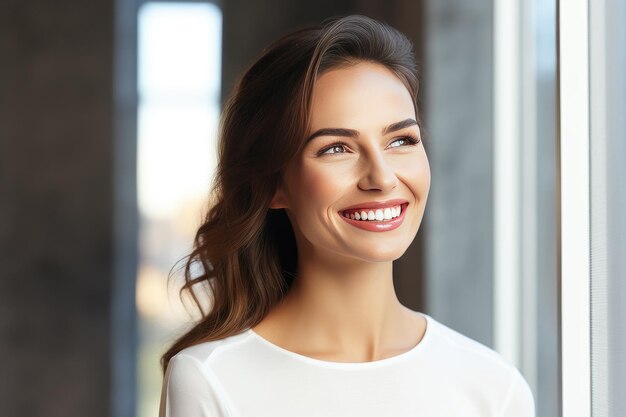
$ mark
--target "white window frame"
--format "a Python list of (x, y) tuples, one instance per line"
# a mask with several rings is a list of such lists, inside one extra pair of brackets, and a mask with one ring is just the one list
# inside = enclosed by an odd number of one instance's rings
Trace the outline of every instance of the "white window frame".
[[(532, 387), (536, 387), (536, 356), (525, 351), (535, 349), (533, 327), (536, 322), (536, 312), (533, 305), (536, 279), (532, 273), (536, 261), (532, 255), (533, 234), (531, 229), (535, 224), (534, 199), (536, 177), (529, 176), (536, 169), (532, 132), (535, 119), (527, 106), (533, 104), (531, 71), (527, 60), (534, 55), (528, 49), (533, 43), (528, 36), (528, 4), (522, 0), (495, 0), (494, 5), (494, 197), (494, 324), (495, 348), (523, 371)], [(558, 152), (558, 256), (560, 299), (560, 355), (561, 415), (568, 417), (591, 417), (591, 261), (590, 116), (590, 0), (557, 0), (557, 14)]]
[(590, 277), (590, 141), (589, 24), (589, 0), (560, 0), (558, 4), (558, 24), (559, 142), (560, 206), (560, 269), (561, 307), (560, 311), (562, 416), (570, 417), (591, 417), (591, 350)]

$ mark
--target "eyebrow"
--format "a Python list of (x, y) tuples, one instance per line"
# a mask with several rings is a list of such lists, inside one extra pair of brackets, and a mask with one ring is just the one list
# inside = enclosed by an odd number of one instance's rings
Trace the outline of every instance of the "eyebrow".
[[(318, 130), (312, 134), (307, 138), (306, 143), (319, 136), (342, 136), (355, 138), (359, 136), (359, 132), (357, 130), (342, 128), (323, 128)], [(409, 118), (392, 124), (391, 124), (382, 129), (382, 136), (387, 134), (410, 126), (417, 125), (416, 119)]]

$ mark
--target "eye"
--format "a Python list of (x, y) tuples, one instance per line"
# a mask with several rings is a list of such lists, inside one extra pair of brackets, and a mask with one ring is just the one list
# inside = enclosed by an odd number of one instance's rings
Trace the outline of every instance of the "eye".
[(411, 136), (404, 136), (394, 140), (389, 147), (395, 147), (406, 146), (415, 145), (419, 143), (419, 139), (416, 138)]
[(325, 155), (333, 154), (346, 153), (346, 150), (347, 144), (346, 144), (342, 142), (337, 142), (325, 148), (324, 148), (318, 152), (318, 156)]

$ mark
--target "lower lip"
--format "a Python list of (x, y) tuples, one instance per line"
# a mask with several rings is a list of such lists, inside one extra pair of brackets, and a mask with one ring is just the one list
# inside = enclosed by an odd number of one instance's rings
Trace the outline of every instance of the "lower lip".
[(350, 224), (354, 226), (368, 231), (379, 232), (383, 232), (393, 230), (399, 227), (402, 223), (404, 219), (408, 203), (406, 203), (401, 205), (401, 212), (400, 216), (390, 220), (384, 221), (370, 221), (354, 220), (348, 217), (343, 216), (341, 213), (338, 213), (341, 218)]

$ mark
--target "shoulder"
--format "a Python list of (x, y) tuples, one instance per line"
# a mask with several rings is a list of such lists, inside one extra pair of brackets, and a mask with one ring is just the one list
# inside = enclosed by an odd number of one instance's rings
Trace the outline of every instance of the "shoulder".
[(511, 381), (508, 387), (507, 393), (504, 399), (501, 411), (498, 415), (504, 417), (534, 417), (536, 412), (534, 397), (532, 392), (527, 382), (518, 370), (515, 369), (512, 376)]
[(168, 366), (168, 371), (171, 367), (172, 379), (179, 378), (181, 379), (186, 378), (191, 379), (202, 376), (204, 379), (217, 380), (218, 371), (227, 363), (230, 369), (238, 366), (238, 359), (245, 357), (242, 353), (246, 350), (251, 334), (245, 330), (244, 332), (226, 337), (221, 339), (204, 342), (184, 348), (177, 353), (172, 357)]
[(434, 340), (430, 342), (435, 344), (443, 357), (445, 355), (447, 360), (452, 360), (457, 364), (461, 362), (470, 367), (479, 366), (482, 371), (491, 369), (511, 375), (515, 369), (512, 363), (505, 359), (500, 353), (486, 345), (430, 317), (428, 323), (433, 325), (431, 336)]
[(221, 339), (200, 343), (184, 348), (171, 359), (178, 357), (186, 357), (192, 359), (205, 366), (211, 362), (216, 357), (235, 348), (245, 342), (250, 336), (248, 332), (244, 330), (244, 332), (226, 337)]
[(493, 403), (493, 410), (501, 410), (495, 415), (506, 417), (530, 417), (535, 415), (533, 394), (527, 382), (516, 366), (497, 351), (433, 319), (433, 329), (431, 344), (437, 349), (432, 349), (433, 355), (436, 355), (438, 364), (447, 368), (455, 377), (456, 383), (460, 389), (471, 389), (474, 395)]
[(246, 332), (226, 338), (202, 343), (183, 349), (171, 358), (167, 367), (163, 383), (161, 396), (160, 417), (204, 416), (207, 411), (212, 416), (222, 417), (230, 416), (230, 403), (219, 379), (213, 370), (211, 364), (217, 356), (244, 341), (247, 336)]

